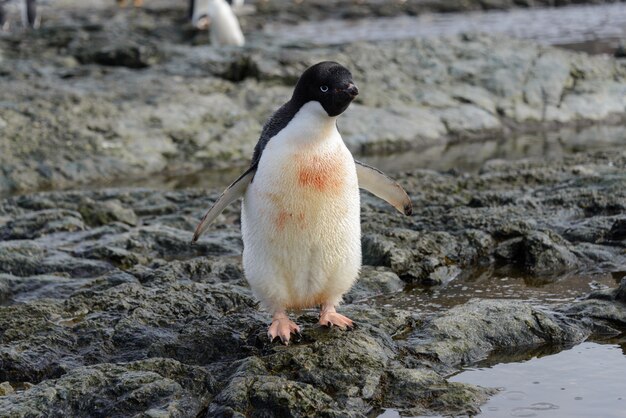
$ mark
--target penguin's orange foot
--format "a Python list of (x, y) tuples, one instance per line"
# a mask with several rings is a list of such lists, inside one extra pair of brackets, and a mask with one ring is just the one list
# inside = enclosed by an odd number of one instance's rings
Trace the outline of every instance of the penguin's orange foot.
[(300, 333), (300, 327), (292, 321), (285, 317), (277, 317), (275, 316), (268, 330), (268, 336), (270, 339), (270, 341), (274, 341), (278, 336), (283, 344), (288, 345), (292, 333)]
[(345, 316), (344, 316), (333, 311), (322, 311), (320, 314), (319, 324), (323, 326), (327, 326), (329, 327), (336, 326), (344, 330), (355, 327), (353, 321)]

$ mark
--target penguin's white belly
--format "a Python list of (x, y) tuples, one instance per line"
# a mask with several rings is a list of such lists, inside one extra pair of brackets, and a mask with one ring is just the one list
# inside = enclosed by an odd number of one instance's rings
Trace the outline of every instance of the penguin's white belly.
[(323, 303), (337, 304), (357, 277), (361, 262), (360, 221), (360, 207), (358, 183), (354, 159), (335, 130), (330, 139), (322, 143), (298, 147), (281, 146), (280, 142), (270, 143), (263, 155), (253, 181), (248, 188), (244, 197), (242, 216), (242, 229), (244, 244), (243, 262), (246, 276), (253, 290), (262, 302), (270, 309), (311, 307)]
[(212, 18), (211, 37), (213, 43), (219, 45), (223, 45), (244, 46), (245, 40), (238, 20), (231, 8), (224, 0), (213, 0), (210, 9), (210, 14)]

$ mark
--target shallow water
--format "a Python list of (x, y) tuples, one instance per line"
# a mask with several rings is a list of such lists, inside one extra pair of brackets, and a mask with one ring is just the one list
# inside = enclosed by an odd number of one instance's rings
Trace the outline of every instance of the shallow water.
[[(591, 418), (626, 418), (626, 392), (624, 383), (626, 379), (626, 340), (613, 343), (602, 344), (591, 342), (586, 342), (555, 354), (543, 355), (534, 355), (530, 358), (507, 363), (498, 355), (496, 360), (499, 364), (489, 365), (490, 359), (486, 359), (484, 366), (468, 368), (450, 378), (450, 381), (468, 383), (501, 389), (499, 393), (495, 395), (481, 408), (482, 412), (476, 417), (485, 418), (523, 417), (552, 418), (572, 417)], [(377, 418), (396, 418), (401, 416), (397, 410), (386, 410)]]
[(433, 312), (441, 310), (445, 310), (464, 303), (474, 298), (489, 299), (517, 299), (541, 304), (562, 303), (572, 301), (587, 294), (593, 290), (612, 288), (616, 287), (622, 277), (626, 276), (626, 272), (603, 273), (593, 274), (569, 274), (564, 276), (539, 278), (524, 275), (504, 274), (496, 272), (491, 269), (487, 269), (475, 273), (465, 278), (461, 277), (455, 278), (443, 285), (431, 287), (419, 286), (407, 286), (404, 291), (398, 293), (376, 297), (366, 302), (384, 306), (386, 305), (410, 310), (414, 312)]
[(577, 153), (594, 151), (621, 146), (626, 146), (626, 127), (597, 125), (578, 130), (568, 128), (550, 132), (512, 136), (498, 136), (478, 142), (463, 141), (451, 144), (438, 145), (422, 149), (411, 150), (398, 154), (359, 157), (360, 159), (389, 173), (421, 168), (444, 171), (453, 169), (462, 172), (478, 172), (486, 162), (494, 160), (518, 160), (526, 158), (555, 158)]
[(544, 44), (569, 46), (575, 49), (583, 49), (589, 52), (613, 52), (622, 38), (626, 36), (626, 5), (619, 3), (596, 5), (579, 5), (555, 8), (514, 9), (504, 11), (470, 12), (435, 14), (426, 14), (415, 17), (405, 16), (371, 19), (359, 19), (350, 21), (329, 19), (319, 22), (305, 22), (294, 25), (275, 23), (267, 24), (264, 29), (265, 34), (284, 42), (307, 41), (313, 40), (317, 44), (340, 44), (352, 41), (394, 40), (419, 37), (426, 38), (457, 35), (462, 33), (477, 32), (504, 35), (517, 38), (530, 39)]
[(502, 363), (489, 367), (469, 368), (454, 376), (449, 380), (501, 388), (501, 392), (493, 397), (481, 408), (483, 412), (478, 416), (483, 418), (519, 417), (557, 418), (562, 417), (585, 417), (622, 418), (626, 417), (626, 341), (619, 344), (602, 344), (586, 342), (570, 349), (544, 357), (534, 357), (524, 362)]

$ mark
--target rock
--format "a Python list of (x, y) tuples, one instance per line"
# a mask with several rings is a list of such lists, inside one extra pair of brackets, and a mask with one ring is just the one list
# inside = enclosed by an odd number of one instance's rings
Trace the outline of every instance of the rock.
[(59, 378), (35, 386), (23, 392), (0, 398), (0, 413), (5, 416), (24, 417), (43, 414), (45, 415), (90, 416), (96, 411), (110, 416), (127, 416), (142, 413), (148, 416), (174, 415), (179, 416), (196, 415), (202, 411), (203, 405), (210, 397), (215, 383), (210, 374), (202, 368), (185, 365), (170, 359), (153, 358), (121, 365), (103, 363), (95, 366), (78, 368)]
[(500, 121), (491, 114), (473, 105), (466, 104), (447, 109), (441, 112), (441, 119), (449, 134), (458, 135), (467, 135), (476, 132), (483, 132), (493, 130), (498, 130), (502, 128)]
[(373, 296), (398, 292), (402, 290), (405, 284), (395, 273), (384, 268), (371, 268), (366, 266), (362, 270), (356, 284), (352, 288), (344, 297), (344, 301), (351, 303), (357, 300), (362, 299), (369, 298)]
[(608, 233), (608, 238), (615, 241), (622, 241), (626, 240), (626, 219), (620, 218), (621, 219), (616, 219)]
[(582, 325), (554, 312), (547, 311), (523, 302), (498, 300), (482, 300), (474, 299), (467, 303), (453, 308), (432, 320), (413, 337), (408, 338), (406, 345), (413, 353), (434, 360), (434, 365), (439, 363), (447, 365), (472, 362), (484, 357), (487, 353), (497, 348), (535, 346), (547, 343), (559, 344), (580, 342), (589, 335), (589, 331)]
[(95, 202), (89, 199), (82, 202), (78, 209), (86, 222), (93, 226), (107, 225), (108, 223), (119, 221), (132, 226), (137, 224), (137, 217), (133, 210), (129, 208), (124, 208), (120, 202), (116, 200)]
[[(623, 129), (609, 125), (625, 115), (626, 79), (622, 61), (539, 46), (535, 43), (480, 35), (315, 46), (294, 41), (288, 48), (269, 40), (238, 50), (214, 48), (180, 27), (183, 6), (157, 5), (127, 13), (104, 9), (85, 20), (85, 8), (54, 7), (47, 14), (50, 25), (38, 32), (1, 35), (3, 105), (0, 112), (0, 174), (0, 193), (107, 183), (115, 188), (26, 194), (0, 200), (0, 380), (6, 395), (0, 398), (0, 416), (160, 416), (247, 416), (253, 409), (266, 416), (367, 416), (381, 408), (393, 408), (405, 415), (473, 415), (493, 390), (450, 382), (448, 376), (498, 350), (520, 350), (533, 353), (544, 345), (574, 344), (593, 333), (617, 334), (626, 322), (624, 281), (617, 290), (594, 291), (586, 300), (537, 306), (536, 302), (509, 300), (475, 300), (438, 311), (395, 303), (406, 283), (426, 292), (440, 292), (483, 270), (520, 271), (530, 279), (567, 281), (570, 274), (626, 270), (623, 216), (626, 211)], [(289, 97), (295, 81), (305, 67), (320, 59), (336, 59), (352, 69), (362, 94), (338, 124), (346, 143), (359, 155), (416, 149), (432, 160), (450, 158), (449, 172), (419, 169), (393, 174), (410, 193), (416, 215), (403, 218), (385, 203), (363, 193), (363, 272), (340, 309), (358, 324), (349, 332), (318, 327), (316, 310), (293, 313), (303, 332), (288, 348), (267, 341), (268, 313), (261, 310), (244, 277), (238, 203), (227, 208), (210, 231), (194, 246), (188, 245), (197, 221), (220, 193), (210, 182), (224, 186), (246, 166), (264, 120)], [(357, 5), (351, 0), (273, 1), (258, 3), (258, 13), (241, 18), (245, 30), (254, 34), (269, 22), (293, 22), (302, 17), (411, 15), (425, 11), (514, 7), (510, 1), (479, 2), (370, 1)], [(169, 175), (202, 170), (194, 181), (206, 190), (177, 190), (184, 184)], [(609, 137), (606, 151), (563, 153), (563, 143), (576, 150)], [(120, 187), (134, 182), (161, 184), (162, 175), (171, 191)], [(539, 147), (538, 158), (507, 162), (501, 155), (520, 156), (528, 148)], [(482, 155), (476, 170), (465, 174), (456, 163)], [(536, 145), (524, 134), (541, 130), (547, 141)], [(493, 133), (506, 133), (512, 140), (493, 146)], [(456, 157), (422, 148), (452, 149), (459, 144)], [(607, 125), (583, 127), (597, 120)]]
[(558, 273), (573, 269), (580, 265), (577, 257), (571, 250), (567, 248), (567, 242), (557, 235), (535, 231), (523, 237), (511, 239), (502, 243), (496, 251), (497, 256), (508, 263), (519, 266), (523, 270), (533, 274), (544, 275)]
[(626, 311), (624, 308), (626, 305), (626, 280), (624, 277), (620, 282), (618, 287), (614, 289), (598, 290), (594, 291), (583, 300), (579, 302), (566, 305), (560, 308), (560, 311), (573, 318), (580, 320), (600, 335), (621, 335), (626, 324)]
[(387, 375), (386, 382), (389, 386), (385, 400), (388, 404), (400, 409), (403, 415), (420, 415), (440, 411), (454, 415), (470, 415), (480, 413), (480, 405), (491, 395), (496, 393), (496, 389), (487, 389), (460, 383), (448, 382), (435, 372), (427, 369), (402, 369), (391, 369)]
[(270, 0), (259, 4), (257, 8), (258, 17), (263, 19), (278, 18), (290, 22), (304, 19), (317, 20), (327, 18), (342, 19), (376, 17), (387, 17), (401, 15), (413, 16), (426, 13), (442, 13), (485, 10), (502, 10), (518, 8), (539, 7), (560, 7), (580, 3), (575, 1), (567, 0), (555, 2), (544, 0), (533, 1), (523, 0), (519, 1), (499, 0), (483, 0), (453, 1), (447, 2), (416, 0), (407, 0), (392, 2), (381, 2), (373, 0), (366, 0), (355, 3), (351, 0), (311, 0), (306, 3), (296, 3), (286, 0)]
[(9, 382), (4, 382), (0, 383), (0, 396), (6, 396), (15, 393), (15, 391), (14, 389)]
[(0, 239), (4, 240), (27, 239), (36, 238), (40, 236), (62, 231), (72, 232), (85, 229), (81, 215), (77, 212), (64, 210), (51, 209), (34, 212), (24, 216), (15, 218), (0, 228)]
[[(353, 71), (362, 94), (338, 124), (347, 145), (357, 154), (367, 155), (446, 146), (462, 140), (491, 140), (494, 133), (519, 134), (541, 131), (556, 135), (555, 126), (577, 128), (592, 121), (619, 122), (625, 113), (626, 79), (618, 60), (544, 47), (530, 42), (478, 35), (314, 46), (298, 41), (286, 48), (272, 40), (237, 50), (191, 44), (178, 28), (181, 9), (171, 6), (157, 12), (139, 11), (134, 17), (101, 11), (89, 25), (82, 18), (83, 8), (72, 14), (64, 7), (55, 8), (50, 18), (68, 23), (23, 37), (10, 35), (0, 41), (7, 51), (3, 66), (9, 69), (4, 94), (13, 105), (0, 109), (3, 137), (11, 139), (0, 147), (0, 193), (91, 184), (117, 184), (155, 175), (196, 172), (204, 167), (245, 167), (264, 122), (289, 97), (296, 79), (307, 66), (323, 59), (337, 59)], [(262, 5), (256, 15), (244, 17), (253, 34), (270, 19), (291, 21), (295, 16), (329, 16), (329, 6), (318, 2), (294, 5), (280, 1), (282, 11), (266, 16)], [(350, 1), (337, 0), (332, 3), (366, 15), (414, 13), (424, 7), (421, 1), (383, 6), (381, 2), (368, 1), (355, 7)], [(102, 222), (92, 217), (83, 222)], [(72, 223), (55, 228), (72, 228)], [(122, 222), (134, 222), (131, 215)]]
[(82, 64), (94, 63), (109, 66), (118, 66), (138, 69), (148, 67), (157, 63), (161, 60), (161, 55), (155, 45), (149, 44), (141, 44), (133, 42), (126, 42), (121, 44), (104, 46), (100, 49), (92, 49), (93, 45), (76, 52), (75, 58)]
[[(492, 389), (448, 382), (447, 376), (497, 350), (534, 350), (547, 344), (573, 344), (593, 333), (615, 334), (626, 320), (623, 289), (596, 291), (587, 299), (548, 307), (516, 300), (474, 300), (436, 313), (427, 308), (404, 310), (393, 303), (403, 297), (405, 282), (436, 287), (423, 290), (438, 293), (483, 269), (523, 268), (529, 279), (551, 280), (558, 270), (564, 283), (570, 273), (584, 274), (601, 266), (624, 272), (621, 222), (626, 205), (624, 168), (626, 155), (620, 150), (485, 165), (478, 174), (416, 170), (396, 175), (412, 197), (416, 215), (402, 218), (391, 206), (363, 193), (363, 272), (340, 309), (357, 323), (356, 329), (348, 332), (318, 327), (316, 310), (303, 310), (294, 318), (302, 327), (302, 336), (287, 347), (267, 342), (268, 313), (261, 311), (245, 280), (240, 258), (242, 247), (237, 205), (227, 208), (214, 228), (195, 246), (188, 244), (196, 222), (220, 192), (117, 189), (39, 193), (0, 200), (0, 227), (5, 235), (0, 242), (0, 379), (21, 390), (0, 399), (0, 415), (28, 416), (35, 413), (85, 416), (97, 404), (109, 415), (185, 415), (185, 410), (201, 416), (244, 415), (252, 409), (295, 416), (317, 412), (332, 416), (365, 416), (377, 408), (394, 408), (405, 414), (474, 414)], [(64, 220), (82, 220), (82, 228), (51, 227), (72, 224)]]
[(626, 279), (623, 278), (620, 283), (618, 288), (615, 292), (615, 300), (626, 303)]

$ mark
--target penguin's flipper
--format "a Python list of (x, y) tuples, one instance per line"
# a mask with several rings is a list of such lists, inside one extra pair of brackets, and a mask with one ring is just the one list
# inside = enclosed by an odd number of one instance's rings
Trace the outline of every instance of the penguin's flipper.
[(214, 219), (231, 203), (239, 198), (244, 194), (253, 178), (256, 171), (256, 167), (251, 167), (245, 172), (226, 189), (215, 202), (205, 215), (203, 216), (194, 233), (192, 243), (197, 241), (200, 236), (206, 231)]
[(389, 203), (404, 215), (412, 215), (412, 202), (402, 187), (396, 182), (377, 169), (359, 161), (355, 160), (359, 187), (366, 190)]

